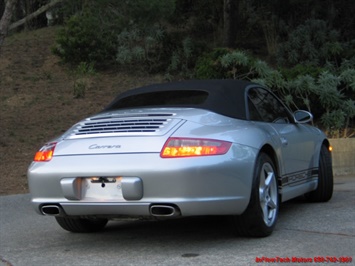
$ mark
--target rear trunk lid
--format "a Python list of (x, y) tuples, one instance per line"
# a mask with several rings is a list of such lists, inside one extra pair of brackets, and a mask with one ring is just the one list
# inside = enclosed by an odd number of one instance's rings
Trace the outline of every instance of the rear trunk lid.
[(76, 124), (64, 134), (58, 142), (53, 156), (72, 155), (127, 153), (159, 153), (165, 142), (171, 134), (185, 122), (183, 119), (176, 117), (176, 113), (172, 112), (164, 112), (156, 110), (149, 110), (149, 112), (139, 112), (133, 111), (124, 111), (99, 114), (88, 118)]
[[(59, 139), (54, 152), (54, 156), (104, 154), (160, 153), (162, 148), (169, 137), (179, 130), (181, 137), (202, 137), (210, 132), (214, 133), (218, 135), (209, 135), (212, 138), (220, 136), (221, 132), (228, 132), (232, 123), (231, 118), (211, 112), (207, 110), (192, 108), (145, 108), (143, 109), (131, 109), (102, 113), (83, 120), (75, 125), (65, 133)], [(207, 128), (214, 128), (208, 132)]]

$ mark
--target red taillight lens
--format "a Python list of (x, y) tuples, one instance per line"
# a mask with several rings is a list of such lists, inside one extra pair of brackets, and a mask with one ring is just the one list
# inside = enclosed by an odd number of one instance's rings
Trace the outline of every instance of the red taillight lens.
[(197, 156), (220, 155), (227, 153), (231, 146), (230, 142), (223, 141), (210, 139), (205, 139), (183, 138), (169, 138), (165, 144), (160, 154), (161, 158), (167, 158), (186, 157)]
[(35, 154), (34, 161), (39, 162), (44, 162), (49, 161), (52, 159), (54, 151), (56, 144), (57, 143), (49, 143), (44, 146)]

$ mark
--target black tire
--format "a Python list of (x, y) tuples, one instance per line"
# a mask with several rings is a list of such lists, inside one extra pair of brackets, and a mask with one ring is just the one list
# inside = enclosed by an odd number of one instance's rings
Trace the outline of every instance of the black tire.
[(317, 189), (311, 192), (305, 194), (306, 199), (311, 202), (326, 202), (330, 200), (332, 196), (333, 192), (333, 177), (332, 162), (331, 153), (325, 145), (322, 145), (320, 152), (319, 162), (318, 183)]
[(277, 176), (273, 162), (268, 155), (264, 153), (260, 153), (257, 159), (255, 167), (250, 201), (248, 206), (244, 213), (238, 216), (233, 216), (232, 220), (235, 231), (239, 236), (258, 237), (265, 237), (270, 235), (273, 231), (278, 217), (279, 207), (279, 198), (277, 180)]
[(108, 221), (107, 219), (95, 219), (77, 218), (63, 217), (55, 217), (56, 220), (59, 225), (64, 229), (71, 232), (78, 233), (87, 233), (96, 232), (104, 228), (106, 225)]

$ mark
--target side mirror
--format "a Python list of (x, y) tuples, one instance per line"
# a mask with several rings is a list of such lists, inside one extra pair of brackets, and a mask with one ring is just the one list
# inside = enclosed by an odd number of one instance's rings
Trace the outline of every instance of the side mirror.
[(301, 123), (299, 124), (311, 122), (313, 120), (313, 116), (310, 112), (302, 110), (299, 110), (295, 111), (293, 115), (294, 115), (294, 119), (296, 123)]

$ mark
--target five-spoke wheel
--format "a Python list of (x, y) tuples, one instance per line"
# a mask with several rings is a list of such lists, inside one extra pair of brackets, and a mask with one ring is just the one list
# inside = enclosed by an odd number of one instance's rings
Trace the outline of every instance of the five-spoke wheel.
[(260, 206), (263, 213), (263, 217), (265, 224), (269, 226), (273, 224), (276, 218), (277, 214), (278, 197), (277, 184), (274, 171), (272, 165), (267, 162), (263, 164), (260, 174), (259, 193)]
[(279, 198), (277, 182), (277, 175), (274, 164), (270, 157), (264, 153), (260, 153), (256, 161), (249, 205), (243, 214), (233, 217), (233, 225), (237, 234), (244, 236), (264, 237), (271, 234), (275, 226), (277, 220), (279, 208)]

